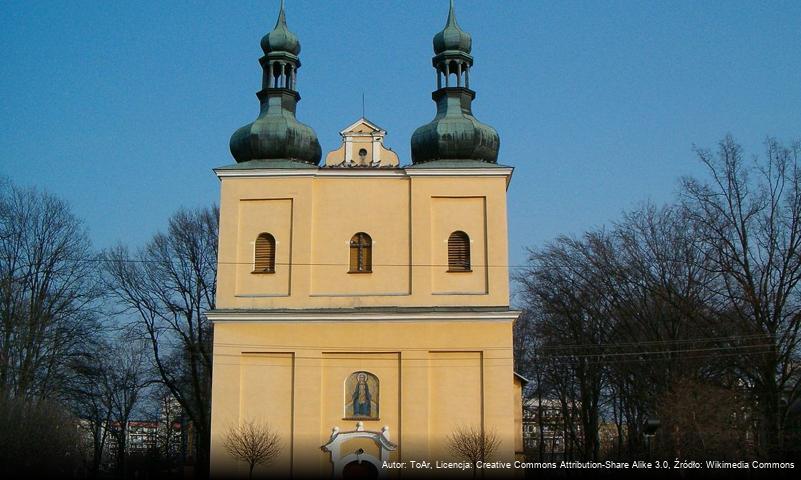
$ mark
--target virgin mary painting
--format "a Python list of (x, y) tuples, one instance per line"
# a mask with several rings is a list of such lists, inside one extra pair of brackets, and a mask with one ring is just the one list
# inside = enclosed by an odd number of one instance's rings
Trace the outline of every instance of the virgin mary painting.
[(366, 417), (371, 418), (378, 418), (378, 381), (375, 376), (367, 372), (362, 371), (351, 374), (346, 383), (346, 416), (362, 418)]

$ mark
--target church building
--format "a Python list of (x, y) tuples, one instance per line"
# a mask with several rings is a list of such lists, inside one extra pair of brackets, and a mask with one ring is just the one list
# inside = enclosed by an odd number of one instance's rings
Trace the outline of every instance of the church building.
[(431, 477), (444, 472), (389, 468), (392, 462), (461, 460), (449, 448), (457, 432), (484, 432), (500, 441), (490, 460), (511, 461), (522, 448), (522, 379), (513, 372), (512, 327), (520, 312), (510, 309), (509, 290), (506, 193), (514, 169), (498, 163), (499, 133), (473, 116), (471, 36), (457, 25), (452, 2), (444, 29), (433, 37), (436, 115), (411, 136), (411, 159), (401, 159), (386, 143), (387, 131), (364, 117), (341, 130), (342, 145), (324, 158), (314, 129), (296, 119), (300, 42), (287, 26), (283, 4), (275, 28), (261, 39), (263, 79), (258, 118), (234, 132), (229, 145), (236, 163), (215, 169), (221, 184), (219, 254), (216, 308), (208, 313), (214, 327), (211, 429), (211, 476), (248, 476), (248, 465), (233, 458), (226, 447), (227, 432), (241, 424), (267, 425), (280, 437), (281, 451), (267, 466), (257, 466), (253, 476), (343, 478)]

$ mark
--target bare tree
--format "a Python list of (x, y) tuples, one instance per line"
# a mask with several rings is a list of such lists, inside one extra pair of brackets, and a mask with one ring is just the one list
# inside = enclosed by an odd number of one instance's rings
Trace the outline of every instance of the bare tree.
[[(729, 353), (727, 340), (717, 341), (731, 332), (717, 332), (717, 313), (721, 303), (711, 293), (719, 283), (717, 275), (709, 270), (708, 252), (697, 241), (698, 234), (687, 212), (678, 205), (655, 206), (647, 204), (626, 214), (613, 228), (615, 254), (604, 268), (615, 281), (607, 290), (615, 302), (610, 312), (608, 355), (605, 364), (610, 418), (614, 418), (620, 436), (626, 431), (629, 454), (636, 454), (642, 447), (640, 429), (646, 417), (656, 415), (657, 404), (677, 378), (698, 379), (720, 374), (728, 369), (727, 356), (717, 357), (710, 354)], [(618, 437), (618, 452), (623, 451), (623, 438)]]
[(663, 424), (658, 432), (659, 453), (664, 458), (711, 458), (737, 460), (747, 458), (751, 455), (749, 438), (751, 413), (744, 389), (720, 387), (710, 382), (689, 379), (677, 379), (657, 403), (657, 413)]
[(128, 423), (134, 411), (141, 402), (143, 391), (156, 380), (147, 360), (147, 348), (142, 342), (121, 337), (97, 343), (94, 351), (88, 352), (79, 360), (73, 361), (71, 368), (77, 373), (69, 392), (72, 408), (83, 420), (84, 427), (92, 437), (91, 459), (89, 465), (89, 473), (94, 476), (98, 473), (109, 436), (114, 440), (116, 447), (116, 467), (119, 472), (123, 472), (126, 466), (127, 454)]
[[(562, 237), (531, 253), (528, 266), (517, 278), (522, 287), (521, 296), (538, 340), (525, 344), (526, 330), (515, 345), (517, 363), (538, 362), (551, 395), (559, 399), (565, 412), (566, 457), (570, 457), (575, 440), (584, 459), (597, 456), (599, 416), (612, 417), (618, 429), (618, 454), (623, 454), (623, 434), (627, 435), (627, 455), (637, 455), (642, 450), (640, 428), (646, 418), (669, 410), (662, 399), (750, 391), (749, 398), (738, 398), (738, 410), (757, 413), (761, 453), (778, 457), (789, 450), (785, 443), (789, 406), (801, 400), (801, 167), (801, 141), (787, 148), (771, 138), (766, 143), (766, 159), (749, 163), (743, 159), (742, 148), (729, 136), (720, 143), (718, 151), (696, 150), (712, 181), (682, 180), (682, 202), (660, 208), (648, 205), (627, 214), (610, 229), (591, 231), (577, 239)], [(681, 425), (680, 431), (715, 432), (731, 428), (726, 416), (701, 414), (691, 429)], [(752, 421), (738, 423), (736, 429), (753, 430)], [(699, 445), (714, 445), (701, 434)], [(518, 364), (517, 369), (536, 371), (535, 367)], [(571, 404), (579, 415), (572, 419)], [(714, 456), (715, 448), (709, 447), (707, 454)]]
[(155, 381), (152, 375), (146, 357), (147, 347), (142, 341), (131, 341), (125, 338), (120, 338), (110, 346), (103, 367), (105, 371), (103, 378), (106, 389), (110, 395), (112, 411), (112, 422), (109, 429), (116, 442), (116, 463), (118, 471), (124, 474), (126, 467), (128, 448), (127, 442), (129, 421), (134, 410), (140, 402), (143, 391)]
[(55, 197), (37, 190), (20, 188), (0, 179), (0, 391), (7, 396), (27, 396), (37, 398), (57, 396), (63, 391), (62, 386), (72, 378), (69, 368), (71, 358), (81, 354), (98, 331), (95, 313), (95, 300), (100, 296), (90, 243), (82, 223), (71, 213), (67, 204)]
[(268, 424), (251, 421), (246, 421), (238, 426), (230, 428), (227, 432), (224, 439), (224, 445), (229, 454), (237, 460), (249, 464), (249, 478), (252, 478), (254, 468), (259, 465), (269, 465), (281, 452), (282, 447), (279, 435), (271, 429)]
[(219, 211), (216, 207), (179, 211), (170, 218), (167, 234), (159, 233), (143, 248), (132, 254), (124, 245), (105, 252), (105, 283), (126, 314), (134, 314), (136, 320), (130, 327), (147, 341), (151, 351), (151, 358), (162, 382), (181, 405), (194, 426), (198, 472), (203, 477), (207, 471), (210, 440), (210, 384), (212, 365), (212, 328), (204, 312), (214, 309), (215, 301)]
[(686, 205), (700, 233), (699, 243), (709, 249), (712, 269), (722, 280), (723, 285), (716, 293), (726, 304), (725, 316), (727, 327), (741, 335), (759, 339), (760, 348), (738, 356), (738, 376), (751, 387), (761, 411), (761, 443), (764, 452), (771, 456), (781, 455), (788, 407), (801, 397), (801, 365), (799, 353), (799, 330), (801, 326), (801, 191), (801, 141), (787, 148), (774, 139), (766, 140), (766, 158), (752, 162), (745, 161), (741, 146), (729, 135), (719, 143), (717, 151), (697, 149), (698, 157), (707, 168), (712, 181), (704, 182), (690, 178), (683, 180), (683, 194)]
[[(538, 431), (537, 442), (537, 459), (543, 462), (545, 454), (545, 429), (544, 400), (552, 395), (553, 391), (552, 385), (547, 381), (545, 360), (541, 354), (542, 340), (537, 330), (538, 324), (536, 316), (539, 312), (527, 308), (516, 321), (513, 327), (513, 346), (515, 371), (530, 379), (523, 392), (523, 398), (524, 419), (528, 416), (535, 417)], [(529, 407), (527, 399), (535, 401), (535, 405)], [(529, 412), (534, 411), (534, 416)], [(528, 449), (528, 444), (523, 446)]]
[(731, 353), (749, 354), (751, 345), (741, 341), (734, 330), (721, 324), (720, 314), (726, 304), (713, 293), (720, 285), (719, 275), (710, 269), (707, 246), (697, 244), (698, 233), (689, 214), (679, 206), (671, 205), (660, 208), (646, 205), (627, 214), (609, 230), (589, 232), (579, 239), (561, 237), (544, 248), (531, 252), (529, 265), (518, 278), (522, 286), (521, 296), (528, 312), (524, 319), (533, 324), (535, 342), (529, 342), (535, 350), (517, 354), (518, 358), (538, 364), (518, 367), (536, 379), (536, 369), (543, 369), (538, 382), (547, 386), (546, 393), (561, 404), (566, 457), (596, 458), (600, 454), (599, 425), (603, 417), (614, 422), (617, 432), (617, 455), (637, 456), (643, 449), (640, 428), (646, 417), (657, 414), (659, 401), (678, 379), (731, 385)]
[(107, 445), (109, 430), (113, 414), (113, 392), (109, 391), (107, 379), (108, 374), (107, 369), (108, 363), (106, 355), (108, 351), (101, 344), (93, 351), (87, 352), (79, 358), (73, 360), (71, 368), (75, 373), (75, 379), (70, 386), (69, 393), (71, 408), (81, 420), (81, 428), (91, 440), (86, 453), (89, 457), (86, 462), (89, 475), (94, 479), (99, 473)]
[(151, 391), (149, 410), (152, 416), (159, 419), (159, 424), (157, 434), (157, 450), (164, 463), (171, 468), (176, 465), (183, 456), (185, 444), (182, 437), (186, 434), (183, 422), (183, 410), (180, 405), (175, 399), (167, 387), (162, 384)]
[(546, 368), (541, 375), (561, 404), (564, 421), (566, 458), (572, 458), (575, 453), (585, 458), (597, 458), (599, 453), (598, 426), (605, 370), (598, 360), (604, 353), (609, 341), (610, 312), (614, 299), (609, 293), (615, 280), (604, 267), (614, 256), (611, 236), (606, 231), (589, 232), (583, 239), (561, 237), (541, 250), (531, 252), (529, 264), (517, 277), (523, 288), (522, 294), (528, 309), (535, 312), (536, 330), (541, 342), (538, 358)]
[(470, 425), (472, 426), (460, 426), (448, 436), (448, 446), (452, 454), (457, 458), (470, 462), (473, 468), (473, 476), (475, 479), (477, 472), (477, 462), (481, 461), (484, 462), (489, 461), (497, 451), (500, 446), (500, 440), (494, 430), (490, 430)]

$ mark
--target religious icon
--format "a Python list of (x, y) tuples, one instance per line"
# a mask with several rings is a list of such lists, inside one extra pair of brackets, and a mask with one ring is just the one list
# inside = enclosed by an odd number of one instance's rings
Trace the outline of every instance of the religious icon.
[(359, 416), (370, 416), (370, 409), (371, 396), (368, 384), (367, 383), (367, 376), (364, 372), (357, 375), (357, 383), (352, 394), (353, 414), (354, 417)]
[(357, 418), (378, 418), (378, 378), (369, 373), (361, 371), (351, 374), (346, 383), (346, 416)]

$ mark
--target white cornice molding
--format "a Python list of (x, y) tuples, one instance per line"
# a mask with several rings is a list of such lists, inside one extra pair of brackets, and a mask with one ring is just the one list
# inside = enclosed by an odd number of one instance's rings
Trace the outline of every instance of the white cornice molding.
[(282, 177), (291, 176), (296, 177), (309, 176), (313, 177), (317, 175), (317, 169), (215, 169), (213, 170), (217, 177), (221, 179), (227, 177), (253, 177), (257, 178), (270, 177)]
[(305, 312), (300, 310), (296, 312), (279, 312), (251, 311), (223, 312), (211, 311), (206, 313), (207, 317), (214, 323), (262, 323), (285, 322), (369, 322), (380, 321), (403, 322), (432, 321), (460, 322), (471, 321), (495, 321), (506, 322), (516, 320), (522, 312), (517, 310), (508, 310), (473, 312), (392, 312)]
[(432, 168), (406, 169), (406, 174), (410, 176), (500, 176), (504, 177), (513, 175), (513, 167), (497, 167), (495, 168)]
[(214, 169), (215, 174), (220, 178), (232, 177), (237, 178), (247, 177), (254, 178), (283, 177), (387, 177), (393, 178), (410, 177), (448, 177), (479, 176), (504, 177), (508, 186), (514, 169), (510, 167), (486, 168), (450, 168), (432, 169), (380, 168), (357, 168), (327, 168), (303, 169)]

